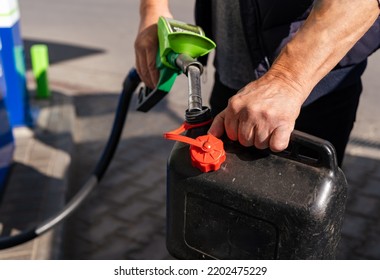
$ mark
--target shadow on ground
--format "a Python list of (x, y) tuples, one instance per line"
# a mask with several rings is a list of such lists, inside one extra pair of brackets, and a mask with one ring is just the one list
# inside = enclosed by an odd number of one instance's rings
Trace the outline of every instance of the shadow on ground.
[(35, 169), (20, 163), (14, 163), (10, 177), (9, 184), (5, 190), (0, 209), (0, 224), (2, 224), (2, 229), (1, 236), (9, 236), (13, 230), (21, 231), (29, 229), (42, 219), (47, 219), (45, 211), (52, 206), (46, 196), (48, 186), (57, 185), (59, 180), (44, 175)]
[[(343, 167), (348, 183), (348, 198), (342, 232), (342, 239), (339, 248), (338, 259), (380, 259), (380, 160), (365, 157), (346, 155)], [(351, 142), (367, 147), (379, 147), (379, 143), (372, 142), (362, 139), (354, 138)]]
[(53, 41), (49, 41), (30, 38), (23, 38), (25, 54), (26, 66), (28, 70), (31, 69), (31, 64), (30, 49), (33, 45), (40, 44), (45, 44), (48, 48), (49, 58), (49, 62), (51, 65), (65, 61), (79, 58), (92, 55), (100, 54), (106, 52), (101, 49), (63, 43)]
[[(63, 259), (169, 259), (165, 246), (165, 219), (166, 159), (171, 149), (171, 144), (158, 137), (148, 136), (146, 137), (135, 137), (122, 141), (110, 166), (102, 181), (76, 213), (65, 223), (63, 250)], [(77, 145), (75, 149), (75, 155), (70, 177), (71, 186), (69, 190), (71, 196), (87, 177), (94, 165), (104, 144), (100, 142), (94, 142)]]
[[(157, 116), (163, 112), (167, 113), (171, 124), (181, 122), (182, 118), (168, 108), (168, 103), (164, 100), (147, 114), (134, 112), (135, 103), (132, 98), (129, 116), (125, 126), (122, 138), (119, 144), (114, 158), (102, 181), (76, 213), (65, 222), (62, 255), (62, 259), (171, 259), (165, 247), (165, 217), (166, 161), (173, 143), (163, 139), (161, 134), (168, 129), (168, 121), (160, 121)], [(68, 197), (74, 195), (92, 172), (101, 154), (112, 123), (119, 95), (109, 94), (88, 94), (74, 97), (75, 110), (77, 121), (77, 125), (74, 133), (78, 138), (73, 154), (73, 162), (70, 169)]]

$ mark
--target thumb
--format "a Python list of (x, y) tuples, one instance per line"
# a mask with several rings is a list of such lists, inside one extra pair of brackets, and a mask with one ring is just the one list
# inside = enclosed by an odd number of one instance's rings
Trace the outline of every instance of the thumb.
[(211, 134), (216, 137), (219, 138), (224, 134), (225, 130), (224, 125), (225, 115), (225, 111), (223, 111), (217, 115), (214, 119), (212, 124), (209, 130), (208, 131), (209, 134)]

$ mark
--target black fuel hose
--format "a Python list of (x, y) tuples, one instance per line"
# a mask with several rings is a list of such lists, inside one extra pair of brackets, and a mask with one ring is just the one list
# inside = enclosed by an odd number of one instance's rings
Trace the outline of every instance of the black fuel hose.
[(122, 91), (119, 99), (111, 132), (107, 142), (99, 160), (93, 172), (81, 188), (64, 207), (64, 208), (55, 215), (29, 230), (24, 231), (14, 236), (9, 236), (0, 238), (0, 250), (16, 246), (31, 240), (41, 235), (54, 227), (65, 219), (76, 210), (96, 186), (102, 178), (106, 171), (112, 159), (117, 147), (127, 116), (128, 110), (132, 95), (140, 83), (140, 79), (135, 69), (131, 69), (124, 81)]

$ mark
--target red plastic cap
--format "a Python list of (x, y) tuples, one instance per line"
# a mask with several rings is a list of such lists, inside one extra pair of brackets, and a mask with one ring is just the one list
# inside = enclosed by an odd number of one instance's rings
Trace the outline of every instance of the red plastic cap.
[(195, 167), (199, 169), (203, 172), (215, 171), (219, 169), (221, 165), (225, 160), (226, 156), (223, 144), (221, 140), (212, 135), (203, 135), (196, 138), (195, 140), (201, 142), (202, 144), (198, 146), (192, 145), (190, 147), (190, 152), (192, 164)]

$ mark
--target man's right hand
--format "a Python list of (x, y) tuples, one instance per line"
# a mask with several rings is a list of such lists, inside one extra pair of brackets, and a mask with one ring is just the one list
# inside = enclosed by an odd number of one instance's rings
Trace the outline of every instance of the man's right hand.
[(159, 74), (158, 70), (156, 68), (156, 57), (158, 49), (157, 23), (160, 16), (172, 18), (172, 16), (169, 10), (167, 0), (142, 0), (140, 6), (140, 23), (138, 32), (135, 43), (136, 69), (142, 81), (150, 88), (155, 88), (158, 82)]

